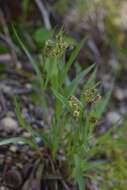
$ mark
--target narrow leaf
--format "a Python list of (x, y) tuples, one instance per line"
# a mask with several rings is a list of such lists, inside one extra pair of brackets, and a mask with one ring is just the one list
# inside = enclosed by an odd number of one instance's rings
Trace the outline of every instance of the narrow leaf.
[(54, 94), (59, 101), (63, 104), (66, 104), (67, 100), (67, 99), (54, 89), (52, 89)]
[(37, 65), (33, 59), (31, 55), (28, 50), (24, 44), (21, 40), (18, 34), (17, 33), (17, 32), (14, 26), (13, 25), (13, 30), (16, 37), (20, 45), (27, 56), (29, 60), (37, 75), (38, 80), (41, 82), (42, 80), (41, 73)]
[(1, 139), (0, 140), (0, 146), (5, 145), (12, 144), (16, 144), (20, 142), (24, 142), (24, 139), (20, 137), (14, 137), (16, 138), (3, 139), (5, 140)]
[(81, 162), (81, 161), (78, 155), (75, 155), (75, 177), (79, 187), (79, 190), (85, 190), (85, 179), (84, 179), (82, 171), (80, 166)]
[(65, 71), (65, 75), (66, 75), (70, 67), (77, 57), (77, 55), (78, 55), (80, 51), (83, 46), (86, 39), (84, 39), (81, 43), (80, 42), (78, 46), (77, 44), (77, 46), (73, 52), (72, 52), (68, 61), (66, 65)]
[(35, 137), (40, 137), (40, 133), (37, 132), (37, 130), (33, 129), (25, 119), (22, 115), (20, 107), (20, 103), (18, 103), (17, 99), (14, 99), (15, 105), (15, 110), (17, 118), (21, 127), (23, 128), (31, 134), (34, 140), (35, 140)]
[(107, 106), (110, 98), (111, 96), (111, 91), (107, 93), (105, 97), (98, 101), (97, 102), (94, 107), (92, 111), (91, 110), (91, 115), (99, 119), (102, 115), (106, 109)]
[(89, 67), (83, 71), (78, 74), (76, 78), (72, 81), (68, 88), (67, 93), (67, 95), (68, 97), (75, 93), (76, 90), (80, 82), (85, 76), (86, 75), (91, 71), (94, 66), (95, 65), (93, 65)]

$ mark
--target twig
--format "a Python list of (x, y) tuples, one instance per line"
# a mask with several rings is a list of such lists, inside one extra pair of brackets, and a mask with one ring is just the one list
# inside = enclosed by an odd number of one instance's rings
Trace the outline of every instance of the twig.
[(63, 185), (66, 190), (70, 190), (70, 189), (64, 180), (61, 180), (62, 185)]
[(51, 25), (48, 12), (45, 7), (42, 1), (44, 0), (40, 1), (42, 0), (35, 0), (35, 2), (37, 5), (39, 10), (40, 10), (44, 23), (46, 28), (49, 30), (51, 29)]

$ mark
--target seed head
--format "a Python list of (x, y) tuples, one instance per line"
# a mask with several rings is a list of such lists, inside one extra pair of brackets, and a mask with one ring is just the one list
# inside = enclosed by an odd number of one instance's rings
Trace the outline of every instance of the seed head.
[(96, 88), (89, 88), (85, 90), (83, 94), (84, 96), (85, 101), (88, 103), (94, 103), (100, 99), (101, 97)]
[(69, 106), (72, 112), (72, 114), (75, 118), (79, 118), (81, 113), (81, 109), (82, 111), (80, 101), (74, 96), (72, 96), (70, 97), (68, 103), (69, 101)]
[(45, 53), (47, 56), (56, 57), (60, 57), (64, 54), (66, 50), (69, 46), (70, 45), (66, 42), (65, 41), (63, 37), (63, 32), (61, 31), (55, 36), (57, 37), (53, 40), (48, 40), (45, 44)]
[(80, 110), (76, 110), (73, 112), (73, 116), (76, 118), (79, 118), (80, 114)]

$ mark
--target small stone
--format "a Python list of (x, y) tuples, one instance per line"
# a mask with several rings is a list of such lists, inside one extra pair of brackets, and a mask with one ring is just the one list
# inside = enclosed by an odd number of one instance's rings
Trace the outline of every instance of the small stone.
[(18, 152), (17, 151), (17, 146), (13, 145), (11, 146), (10, 146), (9, 150), (14, 153)]
[(26, 161), (24, 162), (29, 161), (29, 159), (28, 155), (23, 155), (23, 160)]
[(1, 185), (0, 190), (7, 190), (9, 189), (4, 186), (2, 186)]
[(114, 58), (113, 58), (109, 60), (109, 65), (111, 65), (112, 69), (116, 71), (119, 69), (119, 62)]
[(124, 91), (120, 88), (116, 88), (114, 91), (114, 96), (117, 100), (122, 101), (125, 97)]
[(27, 132), (23, 132), (22, 135), (22, 136), (26, 138), (30, 138), (31, 137), (31, 133)]
[(10, 111), (7, 112), (7, 117), (9, 117), (13, 118), (15, 116), (14, 112)]
[(2, 119), (0, 123), (0, 127), (4, 128), (5, 131), (13, 131), (18, 129), (18, 122), (14, 119), (10, 117), (6, 117)]
[(35, 152), (33, 151), (28, 151), (28, 155), (33, 158), (35, 154)]
[(27, 89), (32, 89), (32, 85), (29, 83), (28, 83), (25, 85)]
[(37, 145), (38, 143), (39, 148), (40, 147), (44, 146), (44, 142), (42, 138), (38, 137), (35, 138)]
[(22, 167), (24, 166), (20, 163), (16, 163), (16, 167), (20, 169), (24, 168)]
[(15, 170), (12, 170), (8, 171), (5, 175), (5, 184), (9, 185), (11, 188), (19, 189), (19, 188), (22, 183), (22, 177), (20, 173), (18, 172), (20, 171)]
[(5, 94), (9, 94), (13, 92), (12, 91), (11, 87), (4, 84), (1, 84), (0, 86), (0, 90), (4, 92)]
[(107, 120), (109, 123), (110, 124), (116, 124), (114, 123), (119, 124), (117, 123), (121, 124), (122, 119), (119, 113), (115, 112), (111, 111), (113, 112), (109, 112), (107, 115)]
[(22, 153), (25, 153), (29, 151), (29, 147), (30, 146), (26, 145), (22, 147)]

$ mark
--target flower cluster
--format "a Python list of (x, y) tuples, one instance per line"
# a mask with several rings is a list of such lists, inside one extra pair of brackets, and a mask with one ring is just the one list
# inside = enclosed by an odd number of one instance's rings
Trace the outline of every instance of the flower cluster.
[(46, 56), (53, 56), (52, 52), (55, 45), (55, 42), (52, 40), (47, 40), (45, 44), (45, 46), (44, 51), (46, 52), (44, 52)]
[(69, 46), (69, 44), (64, 40), (63, 36), (63, 32), (61, 32), (63, 31), (59, 32), (54, 41), (52, 40), (48, 40), (45, 45), (45, 52), (47, 56), (54, 57), (60, 57), (64, 54), (66, 50)]
[(86, 103), (94, 103), (101, 98), (101, 97), (96, 88), (94, 87), (86, 89), (83, 93), (84, 101), (85, 99)]
[(73, 115), (75, 118), (79, 118), (81, 114), (82, 106), (81, 108), (81, 103), (75, 96), (71, 96), (69, 99), (69, 106), (71, 109), (73, 113)]
[(56, 37), (56, 45), (54, 50), (54, 54), (59, 57), (60, 56), (62, 56), (68, 47), (70, 45), (68, 43), (64, 41), (62, 32), (60, 32)]

